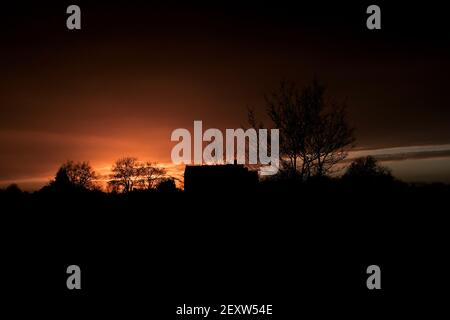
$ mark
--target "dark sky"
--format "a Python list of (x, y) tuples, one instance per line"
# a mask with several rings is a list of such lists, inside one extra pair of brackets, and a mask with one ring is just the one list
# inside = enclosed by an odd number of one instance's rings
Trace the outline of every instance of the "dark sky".
[[(375, 149), (393, 163), (394, 172), (409, 179), (450, 181), (450, 98), (448, 92), (450, 64), (449, 27), (445, 9), (436, 1), (415, 5), (408, 1), (392, 3), (377, 2), (382, 11), (382, 30), (371, 31), (366, 28), (366, 8), (372, 1), (316, 2), (307, 5), (300, 1), (235, 1), (183, 2), (124, 1), (119, 4), (90, 1), (51, 2), (41, 1), (31, 4), (3, 5), (1, 10), (0, 95), (0, 185), (15, 181), (25, 186), (41, 184), (53, 174), (61, 163), (69, 159), (90, 161), (99, 170), (105, 170), (115, 159), (124, 155), (135, 155), (143, 159), (170, 163), (170, 132), (179, 127), (191, 128), (194, 120), (203, 120), (205, 127), (236, 128), (246, 123), (246, 106), (256, 107), (262, 117), (265, 106), (263, 96), (273, 90), (283, 78), (304, 84), (316, 77), (326, 84), (332, 97), (348, 101), (351, 123), (356, 127), (357, 149)], [(82, 12), (82, 30), (72, 31), (66, 29), (66, 7), (78, 3)]]

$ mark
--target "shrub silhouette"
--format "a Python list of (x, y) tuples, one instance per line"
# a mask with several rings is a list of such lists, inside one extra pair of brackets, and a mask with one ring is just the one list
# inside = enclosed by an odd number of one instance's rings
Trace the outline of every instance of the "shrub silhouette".
[(350, 165), (343, 176), (343, 180), (352, 182), (357, 183), (389, 183), (394, 181), (391, 171), (387, 168), (379, 165), (376, 159), (372, 156), (368, 156), (355, 159)]
[(159, 192), (174, 192), (179, 191), (177, 187), (176, 186), (175, 180), (172, 178), (166, 178), (162, 180), (161, 180), (156, 187), (156, 190)]
[(17, 184), (9, 184), (4, 191), (5, 194), (11, 196), (17, 196), (23, 193), (23, 192), (19, 187)]

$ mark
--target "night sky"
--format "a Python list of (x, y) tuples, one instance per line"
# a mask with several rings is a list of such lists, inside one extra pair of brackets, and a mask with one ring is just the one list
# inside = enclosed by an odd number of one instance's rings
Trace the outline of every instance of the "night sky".
[[(254, 107), (264, 120), (264, 94), (273, 91), (282, 79), (293, 80), (302, 86), (316, 77), (326, 84), (332, 97), (348, 101), (350, 122), (356, 127), (356, 151), (351, 155), (376, 154), (400, 178), (410, 181), (450, 181), (450, 97), (449, 93), (450, 49), (448, 18), (438, 2), (426, 2), (418, 6), (406, 1), (395, 4), (380, 2), (359, 2), (302, 4), (302, 1), (236, 1), (182, 2), (124, 1), (120, 4), (89, 1), (60, 1), (55, 4), (39, 1), (32, 4), (2, 5), (0, 27), (1, 50), (0, 59), (0, 186), (14, 181), (27, 190), (42, 186), (65, 160), (88, 160), (100, 172), (105, 172), (115, 159), (128, 155), (169, 165), (171, 148), (170, 133), (177, 128), (192, 128), (194, 120), (202, 120), (205, 128), (238, 128), (246, 124), (247, 106)], [(365, 10), (369, 4), (379, 4), (382, 14), (382, 30), (367, 30)], [(66, 29), (66, 7), (77, 3), (81, 8), (82, 30)]]

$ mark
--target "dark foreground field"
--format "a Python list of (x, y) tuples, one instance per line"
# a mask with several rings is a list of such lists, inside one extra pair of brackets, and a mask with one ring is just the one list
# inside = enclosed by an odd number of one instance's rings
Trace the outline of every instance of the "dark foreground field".
[[(141, 192), (124, 195), (97, 193), (61, 194), (2, 194), (2, 288), (4, 306), (17, 314), (44, 314), (62, 319), (72, 316), (108, 318), (115, 315), (129, 320), (144, 317), (158, 319), (196, 319), (195, 316), (180, 318), (175, 313), (176, 307), (183, 304), (200, 305), (243, 304), (273, 304), (274, 319), (300, 318), (312, 314), (316, 318), (342, 316), (358, 319), (416, 314), (428, 316), (446, 306), (449, 267), (448, 258), (448, 188), (437, 186), (382, 189), (307, 186), (276, 191), (262, 190), (247, 193), (224, 191), (205, 194)], [(79, 265), (82, 271), (82, 290), (71, 291), (66, 288), (66, 268), (72, 264)], [(382, 290), (369, 291), (366, 286), (366, 268), (373, 264), (380, 266)], [(217, 316), (224, 319), (231, 318), (251, 319), (243, 316)]]

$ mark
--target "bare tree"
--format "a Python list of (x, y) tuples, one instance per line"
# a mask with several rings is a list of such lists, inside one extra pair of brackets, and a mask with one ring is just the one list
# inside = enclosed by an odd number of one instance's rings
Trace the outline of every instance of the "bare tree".
[(353, 128), (348, 124), (346, 114), (346, 105), (326, 101), (326, 88), (317, 81), (314, 81), (306, 87), (300, 89), (293, 83), (281, 82), (280, 87), (270, 95), (266, 96), (267, 112), (275, 127), (280, 130), (280, 152), (283, 164), (291, 174), (302, 179), (307, 179), (313, 175), (321, 176), (330, 172), (334, 165), (345, 158), (348, 150), (354, 141)]
[(62, 165), (58, 171), (59, 174), (57, 174), (55, 180), (66, 174), (68, 181), (66, 181), (76, 187), (83, 188), (89, 190), (93, 190), (99, 188), (95, 182), (97, 175), (89, 163), (85, 161), (81, 162), (68, 161)]
[(308, 177), (310, 173), (311, 164), (313, 160), (308, 148), (312, 143), (311, 139), (313, 129), (318, 123), (317, 118), (317, 114), (323, 103), (323, 88), (315, 82), (309, 87), (300, 90), (294, 83), (282, 81), (278, 89), (271, 94), (266, 96), (267, 113), (274, 124), (280, 131), (280, 153), (283, 158), (283, 162), (288, 171), (296, 176), (299, 171), (302, 177)]
[(311, 155), (310, 159), (312, 163), (311, 170), (313, 170), (312, 174), (318, 176), (323, 176), (330, 172), (335, 165), (347, 157), (349, 147), (354, 143), (353, 129), (348, 124), (346, 118), (346, 109), (345, 105), (340, 106), (336, 104), (332, 104), (329, 112), (320, 114), (317, 123), (313, 126), (310, 139), (306, 149)]
[(130, 192), (138, 185), (140, 177), (139, 172), (139, 164), (136, 157), (125, 157), (117, 160), (114, 164), (111, 171), (110, 178), (108, 184), (113, 191), (120, 192)]
[(148, 162), (144, 163), (140, 162), (136, 157), (125, 157), (117, 160), (112, 167), (112, 172), (109, 177), (108, 185), (113, 191), (126, 193), (134, 190), (135, 189), (154, 189), (159, 181), (166, 176), (166, 170), (157, 166), (155, 163)]
[(140, 187), (147, 190), (151, 189), (155, 189), (158, 184), (166, 177), (166, 169), (158, 167), (156, 163), (146, 162), (139, 167), (140, 183)]

